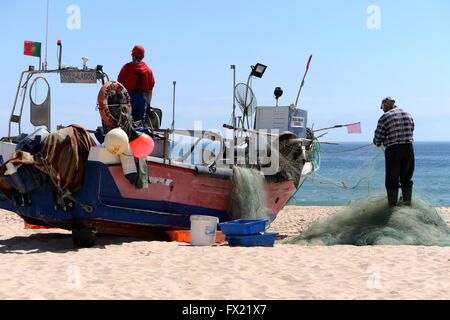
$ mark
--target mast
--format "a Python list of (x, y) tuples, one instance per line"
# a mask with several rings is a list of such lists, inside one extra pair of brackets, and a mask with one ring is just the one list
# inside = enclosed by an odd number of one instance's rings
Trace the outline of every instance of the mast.
[(45, 72), (47, 69), (47, 65), (48, 61), (47, 58), (48, 36), (48, 24), (49, 6), (49, 0), (47, 0), (46, 13), (46, 27), (45, 44), (45, 51), (44, 66), (43, 68)]

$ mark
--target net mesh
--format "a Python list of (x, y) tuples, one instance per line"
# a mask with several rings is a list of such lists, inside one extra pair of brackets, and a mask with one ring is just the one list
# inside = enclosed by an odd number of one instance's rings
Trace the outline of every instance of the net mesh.
[[(335, 157), (339, 160), (339, 153), (346, 152), (354, 153), (351, 158), (342, 158), (342, 161), (354, 161), (352, 169), (344, 165), (341, 170), (334, 168), (333, 172), (340, 173), (340, 177), (327, 178), (315, 172), (308, 178), (318, 189), (324, 184), (333, 185), (345, 191), (355, 190), (353, 197), (349, 195), (347, 205), (344, 209), (325, 219), (315, 222), (306, 230), (294, 237), (287, 239), (285, 243), (308, 245), (415, 245), (436, 246), (450, 246), (450, 230), (438, 209), (432, 206), (423, 195), (413, 197), (411, 206), (403, 206), (401, 200), (396, 208), (389, 208), (384, 187), (384, 175), (380, 176), (375, 174), (377, 168), (383, 165), (383, 149), (369, 144), (352, 149), (333, 152), (320, 151), (327, 153), (327, 157)], [(338, 166), (340, 161), (334, 161)]]
[(248, 114), (246, 115), (250, 116), (254, 113), (257, 103), (256, 98), (251, 88), (245, 84), (243, 83), (238, 83), (235, 88), (235, 93), (236, 99), (240, 108), (242, 112)]
[(233, 168), (233, 176), (231, 180), (231, 206), (230, 215), (231, 219), (268, 219), (265, 206), (266, 200), (266, 194), (264, 188), (264, 178), (259, 171), (252, 169), (235, 166)]
[[(352, 202), (353, 200), (376, 195), (381, 190), (380, 186), (384, 185), (384, 174), (379, 176), (380, 169), (383, 165), (384, 157), (383, 149), (370, 144), (351, 149), (332, 151), (328, 151), (318, 148), (319, 143), (314, 143), (315, 152), (309, 161), (314, 162), (314, 171), (307, 177), (309, 188), (313, 188), (317, 190), (320, 188), (325, 188), (331, 192), (335, 192), (348, 191), (347, 200), (330, 200), (322, 199), (322, 203), (332, 203), (335, 205), (341, 205)], [(295, 195), (289, 200), (288, 205), (302, 205), (304, 201), (297, 199)], [(333, 174), (330, 178), (330, 173), (326, 173), (330, 166), (334, 166), (332, 170)], [(342, 154), (347, 154), (352, 153), (352, 157), (343, 157)], [(331, 157), (336, 158), (330, 162)], [(322, 170), (318, 169), (322, 166)], [(303, 192), (306, 189), (302, 188)]]
[(315, 223), (299, 235), (286, 240), (285, 243), (307, 245), (385, 245), (409, 245), (440, 246), (450, 246), (450, 229), (438, 210), (425, 201), (417, 197), (413, 198), (411, 207), (401, 205), (392, 209), (388, 208), (386, 197), (378, 196), (371, 196), (366, 199), (355, 202), (341, 211), (325, 219)]
[[(359, 164), (351, 171), (343, 170), (342, 175), (342, 179), (335, 179), (322, 176), (316, 169), (308, 179), (314, 183), (321, 184), (327, 184), (334, 185), (341, 188), (349, 190), (350, 189), (355, 189), (359, 187), (368, 187), (368, 193), (370, 193), (370, 188), (374, 173), (380, 161), (383, 157), (383, 150), (372, 145), (370, 146), (365, 146), (366, 155), (362, 159), (358, 159)], [(355, 151), (353, 150), (344, 150), (340, 152)], [(333, 152), (327, 152), (331, 154)]]

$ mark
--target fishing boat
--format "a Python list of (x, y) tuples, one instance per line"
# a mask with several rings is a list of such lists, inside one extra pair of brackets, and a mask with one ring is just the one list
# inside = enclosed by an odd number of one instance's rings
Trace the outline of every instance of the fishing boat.
[[(111, 81), (101, 66), (91, 69), (87, 67), (85, 62), (83, 68), (59, 67), (53, 70), (29, 68), (21, 74), (9, 121), (8, 136), (0, 140), (0, 208), (15, 212), (28, 224), (71, 230), (75, 245), (88, 247), (94, 245), (95, 233), (131, 236), (146, 236), (156, 229), (189, 229), (191, 215), (204, 215), (217, 217), (221, 223), (233, 219), (231, 211), (233, 190), (233, 178), (237, 168), (246, 169), (258, 172), (263, 179), (264, 205), (268, 219), (273, 221), (286, 203), (298, 190), (304, 181), (314, 170), (315, 148), (317, 142), (307, 127), (307, 113), (294, 105), (283, 107), (275, 106), (267, 107), (255, 105), (256, 101), (250, 87), (244, 84), (234, 84), (233, 111), (232, 122), (223, 126), (232, 134), (229, 138), (217, 131), (164, 129), (160, 128), (162, 111), (155, 108), (144, 123), (132, 123), (133, 131), (148, 135), (154, 141), (152, 153), (139, 160), (146, 168), (144, 187), (139, 188), (128, 179), (123, 157), (111, 153), (99, 141), (113, 128), (100, 121), (98, 130), (88, 130), (78, 126), (58, 126), (57, 130), (51, 131), (51, 110), (48, 96), (44, 103), (37, 105), (32, 101), (31, 92), (35, 80), (51, 74), (59, 75), (62, 83), (85, 83), (100, 84), (100, 94), (112, 86), (121, 86), (117, 82)], [(72, 190), (64, 180), (60, 154), (77, 153), (72, 149), (60, 149), (48, 140), (61, 133), (71, 132), (64, 141), (73, 140), (77, 134), (86, 132), (84, 139), (95, 142), (88, 145), (84, 155), (78, 154), (76, 170), (68, 180), (78, 180), (79, 186)], [(30, 122), (39, 129), (30, 135), (20, 131), (26, 94), (30, 95)], [(192, 142), (187, 151), (177, 151), (176, 136), (184, 136)], [(125, 92), (119, 105), (130, 106)], [(262, 151), (270, 161), (263, 163), (260, 158)], [(237, 117), (236, 104), (241, 107), (242, 115)], [(245, 92), (244, 100), (238, 100), (243, 88)], [(53, 160), (58, 157), (59, 164), (47, 158), (52, 153)], [(18, 127), (18, 134), (12, 134), (13, 125)], [(256, 161), (250, 159), (256, 150)], [(133, 164), (139, 165), (137, 159), (133, 157)], [(245, 127), (251, 118), (252, 126)], [(104, 135), (95, 141), (99, 133)], [(47, 153), (43, 155), (43, 144)], [(257, 71), (252, 65), (253, 74)], [(109, 100), (103, 101), (108, 106)], [(79, 150), (82, 144), (78, 141)]]

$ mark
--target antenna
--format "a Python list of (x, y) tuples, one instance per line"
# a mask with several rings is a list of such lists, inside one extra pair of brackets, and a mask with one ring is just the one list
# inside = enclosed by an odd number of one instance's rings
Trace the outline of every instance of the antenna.
[(306, 76), (309, 69), (310, 63), (312, 58), (312, 54), (311, 54), (308, 60), (305, 72), (299, 89), (295, 103), (295, 107), (297, 108), (298, 101), (302, 87), (304, 86), (304, 81)]
[[(176, 81), (173, 81), (173, 107), (172, 118), (171, 129), (172, 133), (171, 136), (173, 145), (174, 145), (175, 137), (174, 129), (175, 127), (175, 99)], [(170, 164), (172, 160), (169, 156), (169, 162)], [(170, 144), (170, 141), (166, 142)]]
[(47, 0), (46, 15), (46, 32), (45, 49), (45, 53), (44, 64), (44, 68), (43, 66), (44, 71), (47, 71), (47, 55), (48, 37), (48, 22), (49, 4), (49, 0)]

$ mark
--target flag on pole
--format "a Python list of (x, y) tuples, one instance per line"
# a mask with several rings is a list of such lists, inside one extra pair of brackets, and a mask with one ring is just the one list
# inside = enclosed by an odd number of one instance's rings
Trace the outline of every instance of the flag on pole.
[(344, 125), (347, 127), (348, 134), (358, 133), (359, 135), (362, 131), (361, 130), (361, 123), (359, 122), (357, 123), (348, 124)]
[(39, 42), (28, 41), (24, 41), (24, 55), (34, 56), (37, 57), (41, 57), (41, 43)]

